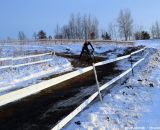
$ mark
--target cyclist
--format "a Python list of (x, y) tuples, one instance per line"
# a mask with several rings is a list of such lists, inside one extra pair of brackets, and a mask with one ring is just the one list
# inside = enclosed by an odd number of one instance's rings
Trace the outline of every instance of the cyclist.
[[(82, 50), (80, 55), (79, 60), (81, 59), (82, 55), (87, 54), (89, 58), (90, 57), (93, 61), (92, 56), (92, 55), (95, 56), (93, 55), (94, 49), (92, 45), (89, 41), (86, 40), (83, 45)], [(90, 51), (89, 47), (90, 45), (91, 49)]]

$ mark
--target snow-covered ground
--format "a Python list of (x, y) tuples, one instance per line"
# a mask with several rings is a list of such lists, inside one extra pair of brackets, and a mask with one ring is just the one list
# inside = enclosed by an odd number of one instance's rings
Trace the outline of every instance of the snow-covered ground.
[[(157, 110), (160, 106), (159, 100), (160, 90), (160, 50), (149, 59), (149, 63), (145, 65), (141, 72), (137, 71), (135, 76), (129, 78), (125, 84), (119, 84), (114, 87), (109, 94), (105, 95), (103, 99), (103, 103), (97, 102), (91, 105), (84, 111), (75, 118), (69, 125), (64, 128), (66, 130), (80, 130), (91, 129), (112, 130), (121, 129), (119, 130), (128, 129), (133, 129), (133, 127), (139, 129), (145, 129), (151, 127), (158, 128), (160, 123), (160, 112)], [(7, 93), (16, 89), (29, 86), (31, 84), (41, 82), (41, 78), (67, 71), (72, 70), (71, 64), (68, 60), (64, 58), (51, 55), (47, 55), (43, 56), (29, 59), (5, 61), (0, 61), (0, 67), (8, 65), (16, 66), (16, 65), (39, 61), (48, 60), (42, 63), (38, 63), (38, 64), (20, 67), (15, 68), (13, 67), (5, 69), (0, 69), (1, 76), (0, 77), (0, 95)], [(82, 46), (82, 43), (70, 43), (68, 44), (61, 44), (47, 45), (43, 44), (31, 45), (10, 45), (12, 44), (4, 45), (0, 45), (0, 59), (10, 57), (15, 58), (15, 57), (31, 55), (40, 54), (48, 52), (53, 51), (72, 54), (80, 54)], [(95, 51), (95, 55), (105, 56), (109, 59), (117, 57), (119, 55), (123, 54), (128, 47), (132, 47), (132, 45), (125, 45), (109, 44), (102, 43), (98, 44), (94, 44)], [(141, 45), (154, 48), (160, 48), (160, 40), (149, 40), (147, 41), (136, 41), (136, 46)], [(127, 67), (131, 65), (126, 65)]]
[[(41, 78), (47, 77), (51, 75), (57, 74), (68, 71), (71, 71), (73, 68), (70, 62), (65, 58), (64, 58), (49, 54), (37, 56), (37, 54), (42, 54), (50, 52), (44, 47), (40, 47), (38, 46), (34, 47), (25, 45), (26, 46), (6, 45), (5, 45), (0, 47), (0, 74), (1, 72), (0, 81), (0, 95), (2, 95), (14, 90), (29, 86), (29, 85), (41, 82)], [(6, 61), (5, 58), (9, 58)], [(26, 56), (25, 57), (25, 58), (22, 57)], [(28, 58), (26, 57), (29, 56)]]
[(37, 83), (41, 81), (40, 79), (44, 77), (51, 76), (49, 75), (57, 74), (68, 71), (72, 70), (72, 67), (70, 62), (66, 59), (61, 57), (53, 56), (52, 56), (50, 61), (42, 63), (30, 65), (14, 68), (10, 67), (12, 68), (1, 69), (0, 72), (1, 73), (0, 80), (0, 95), (4, 94), (10, 91), (12, 91), (16, 89), (22, 88), (32, 84)]
[(160, 39), (152, 39), (150, 40), (139, 40), (135, 41), (136, 43), (136, 45), (143, 45), (149, 47), (147, 48), (151, 48), (160, 49)]
[[(70, 62), (65, 58), (59, 57), (52, 55), (45, 55), (37, 57), (32, 57), (32, 56), (51, 52), (59, 52), (73, 54), (80, 54), (82, 47), (83, 43), (79, 43), (57, 44), (25, 44), (19, 45), (21, 44), (9, 44), (9, 43), (4, 45), (0, 45), (0, 74), (1, 72), (0, 81), (0, 95), (2, 95), (14, 90), (29, 86), (29, 85), (37, 83), (41, 81), (41, 78), (49, 76), (55, 74), (72, 70), (72, 66)], [(97, 44), (93, 44), (93, 45), (95, 49), (95, 55), (104, 56), (105, 56), (109, 59), (117, 57), (119, 55), (123, 54), (127, 48), (131, 46), (132, 45), (127, 45), (125, 46), (123, 45), (99, 43)], [(25, 56), (31, 56), (30, 58), (22, 58)], [(30, 63), (36, 63), (34, 62), (38, 62), (38, 63), (30, 65)], [(3, 59), (8, 58), (8, 61)], [(18, 57), (20, 59), (14, 59)], [(24, 65), (24, 64), (28, 64), (29, 65)]]
[[(48, 44), (42, 43), (44, 44), (27, 44), (21, 45), (17, 44), (11, 45), (12, 44), (4, 45), (0, 45), (0, 57), (3, 57), (8, 55), (13, 56), (25, 55), (31, 53), (46, 52), (51, 51), (62, 52), (74, 54), (80, 54), (83, 44), (84, 43), (73, 43), (55, 44)], [(115, 51), (117, 49), (122, 51), (122, 48), (125, 49), (128, 47), (132, 47), (134, 45), (124, 44), (126, 45), (121, 44), (111, 43), (92, 43), (93, 47), (95, 48), (95, 52), (98, 54), (103, 53), (109, 51)], [(15, 53), (20, 51), (17, 50), (22, 50), (23, 48), (24, 52), (20, 53)], [(26, 51), (29, 50), (31, 51)], [(5, 53), (7, 52), (8, 54)], [(3, 48), (4, 47), (6, 48)]]
[[(111, 89), (109, 94), (105, 95), (103, 98), (103, 103), (97, 102), (92, 103), (91, 105), (73, 119), (67, 126), (62, 129), (67, 130), (136, 130), (160, 130), (160, 110), (159, 112), (160, 104), (159, 100), (160, 98), (160, 50), (156, 51), (154, 50), (153, 56), (152, 54), (148, 59), (140, 68), (136, 70), (136, 74), (134, 76), (130, 76), (126, 83), (121, 84), (117, 84), (114, 88)], [(157, 48), (158, 47), (157, 43), (153, 43), (148, 41), (148, 43), (152, 43), (152, 48)], [(140, 41), (139, 45), (142, 45), (142, 40)], [(143, 45), (151, 46), (143, 43)]]

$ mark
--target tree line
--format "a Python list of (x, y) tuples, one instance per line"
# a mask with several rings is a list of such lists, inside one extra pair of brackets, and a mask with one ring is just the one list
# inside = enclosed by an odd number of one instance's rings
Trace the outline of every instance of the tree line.
[(72, 14), (70, 17), (68, 24), (65, 25), (61, 27), (58, 24), (55, 31), (55, 36), (53, 36), (57, 39), (85, 39), (98, 38), (98, 23), (99, 25), (97, 18), (93, 17), (94, 16), (84, 14), (83, 17), (81, 14), (77, 14), (77, 15)]
[[(155, 38), (160, 38), (160, 23), (157, 21), (151, 25), (150, 30), (150, 31), (145, 30), (142, 26), (140, 26), (136, 28), (130, 11), (131, 10), (125, 9), (122, 10), (121, 9), (116, 20), (108, 24), (108, 28), (106, 29), (101, 29), (101, 31), (100, 32), (99, 22), (97, 18), (87, 14), (81, 15), (80, 13), (76, 14), (71, 14), (67, 24), (62, 26), (61, 26), (57, 24), (54, 33), (54, 35), (50, 36), (52, 35), (47, 36), (46, 32), (42, 30), (36, 33), (35, 31), (33, 34), (33, 39), (96, 39), (100, 38), (106, 40), (116, 40), (120, 39), (125, 41), (130, 40), (136, 39), (137, 40)], [(23, 31), (18, 32), (18, 39), (20, 40), (24, 40), (27, 38), (26, 37)]]

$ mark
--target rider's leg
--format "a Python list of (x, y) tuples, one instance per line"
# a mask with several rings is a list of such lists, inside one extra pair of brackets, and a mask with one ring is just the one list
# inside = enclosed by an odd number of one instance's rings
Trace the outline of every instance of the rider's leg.
[(83, 46), (79, 59), (79, 61), (84, 53), (84, 48)]

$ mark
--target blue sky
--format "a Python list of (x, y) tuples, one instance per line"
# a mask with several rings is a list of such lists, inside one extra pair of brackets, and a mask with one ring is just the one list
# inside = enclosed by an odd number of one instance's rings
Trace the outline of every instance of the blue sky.
[(23, 31), (29, 38), (32, 36), (33, 32), (37, 32), (42, 29), (49, 35), (53, 35), (55, 27), (57, 23), (61, 25), (66, 24), (68, 21), (70, 14), (74, 13), (76, 14), (80, 12), (82, 14), (86, 13), (95, 16), (99, 20), (100, 28), (106, 29), (108, 24), (116, 19), (121, 8), (122, 9), (130, 9), (132, 16), (134, 20), (134, 24), (142, 25), (149, 30), (150, 25), (157, 20), (160, 21), (160, 10), (159, 6), (160, 4), (160, 0), (0, 0), (0, 39), (4, 39), (8, 37), (8, 36), (12, 38), (17, 38), (18, 32)]

